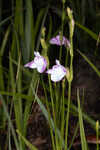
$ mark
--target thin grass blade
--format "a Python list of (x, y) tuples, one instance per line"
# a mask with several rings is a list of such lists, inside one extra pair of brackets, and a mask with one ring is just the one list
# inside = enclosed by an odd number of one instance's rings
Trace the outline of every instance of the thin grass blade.
[(82, 146), (82, 150), (88, 150), (87, 145), (85, 134), (83, 122), (82, 113), (80, 105), (79, 91), (80, 90), (77, 90), (77, 94), (78, 106), (79, 122), (80, 130), (81, 144), (82, 144), (81, 148)]

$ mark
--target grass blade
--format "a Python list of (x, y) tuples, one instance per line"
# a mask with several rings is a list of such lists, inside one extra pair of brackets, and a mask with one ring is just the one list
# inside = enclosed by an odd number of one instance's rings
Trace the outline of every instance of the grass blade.
[(16, 130), (16, 131), (20, 137), (24, 142), (30, 149), (31, 150), (39, 150), (29, 142), (19, 131), (20, 130)]
[(81, 52), (78, 50), (77, 50), (80, 55), (84, 58), (91, 67), (97, 74), (100, 78), (100, 72), (94, 64)]
[[(26, 0), (26, 8), (25, 23), (25, 42), (26, 48), (24, 52), (23, 53), (24, 57), (23, 55), (24, 61), (24, 63), (28, 62), (31, 55), (31, 48), (33, 51), (33, 47), (31, 47), (33, 42), (35, 41), (31, 41), (34, 39), (32, 37), (34, 33), (33, 30), (34, 29), (33, 22), (34, 22), (33, 19), (32, 4), (32, 0), (27, 0), (29, 1)], [(34, 55), (34, 50), (33, 53)]]
[(9, 114), (6, 107), (5, 101), (2, 96), (3, 95), (0, 95), (0, 99), (2, 102), (3, 108), (6, 116), (9, 123), (9, 126), (12, 132), (13, 137), (14, 139), (15, 145), (17, 150), (19, 150), (19, 144), (17, 140), (17, 139), (14, 128), (11, 121)]
[(82, 147), (82, 150), (89, 150), (87, 148), (87, 144), (85, 134), (83, 123), (82, 113), (80, 105), (79, 91), (79, 90), (78, 88), (77, 93), (78, 107), (79, 120), (80, 130), (80, 134)]
[[(35, 98), (41, 109), (45, 117), (50, 124), (52, 129), (53, 129), (54, 133), (55, 132), (55, 128), (56, 128), (56, 131), (58, 136), (61, 141), (61, 144), (62, 142), (64, 147), (64, 141), (61, 136), (59, 129), (56, 127), (55, 127), (54, 120), (53, 122), (52, 117), (51, 119), (46, 109), (45, 108), (45, 107), (42, 103), (41, 101), (35, 93), (34, 92), (35, 97)], [(34, 91), (33, 87), (32, 86), (33, 93)]]

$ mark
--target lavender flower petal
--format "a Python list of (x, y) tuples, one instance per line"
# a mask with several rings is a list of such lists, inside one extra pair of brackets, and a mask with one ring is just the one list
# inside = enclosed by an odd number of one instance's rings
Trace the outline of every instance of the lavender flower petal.
[(33, 60), (25, 65), (23, 66), (27, 67), (32, 68), (32, 69), (37, 68), (37, 70), (39, 73), (43, 73), (45, 71), (47, 64), (47, 62), (45, 58), (38, 53), (40, 52), (34, 52), (35, 57), (34, 60)]
[(54, 44), (59, 46), (63, 45), (69, 47), (70, 47), (70, 43), (68, 39), (64, 36), (63, 37), (61, 42), (60, 35), (56, 35), (58, 36), (52, 38), (49, 42), (51, 43), (49, 44)]
[(35, 65), (34, 60), (32, 60), (32, 61), (24, 65), (24, 67), (28, 67), (34, 69), (32, 68), (36, 68), (36, 63)]

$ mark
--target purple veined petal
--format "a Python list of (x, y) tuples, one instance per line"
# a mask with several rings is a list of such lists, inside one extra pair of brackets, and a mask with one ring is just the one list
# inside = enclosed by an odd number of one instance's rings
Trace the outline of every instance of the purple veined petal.
[(39, 73), (43, 73), (45, 70), (47, 66), (47, 62), (45, 58), (38, 53), (40, 52), (34, 52), (35, 57), (33, 61), (30, 62), (23, 66), (28, 67), (33, 69), (36, 68)]
[(70, 47), (70, 43), (68, 39), (64, 36), (63, 35), (62, 40), (61, 42), (60, 35), (56, 35), (58, 36), (52, 38), (49, 42), (51, 43), (49, 44), (55, 44), (59, 46), (64, 45), (68, 47)]
[(60, 45), (59, 37), (57, 36), (55, 37), (50, 40), (50, 44), (53, 44)]
[(57, 82), (63, 79), (64, 76), (66, 75), (67, 71), (65, 67), (60, 64), (59, 60), (56, 60), (56, 65), (53, 66), (51, 70), (50, 68), (47, 72), (49, 74), (51, 74), (51, 79), (53, 82)]
[(63, 79), (63, 78), (66, 74), (65, 70), (62, 70), (64, 69), (59, 66), (60, 67), (56, 68), (56, 71), (55, 69), (51, 75), (51, 80), (55, 82), (57, 82)]
[(60, 65), (57, 67), (56, 68), (51, 76), (51, 78), (54, 82), (55, 79), (56, 82), (62, 80), (62, 79), (66, 74), (66, 69), (61, 65)]
[(57, 35), (57, 36), (53, 38), (50, 40), (50, 44), (55, 44), (61, 46), (59, 45), (64, 45), (64, 36), (61, 42), (60, 37), (60, 35)]
[(32, 61), (24, 65), (24, 67), (27, 67), (32, 68), (32, 69), (37, 67), (35, 63), (34, 64), (34, 60), (32, 60)]
[(63, 36), (61, 41), (60, 37), (61, 39), (60, 35), (57, 35), (56, 38), (59, 44), (60, 45), (64, 45), (66, 43), (64, 42), (66, 38)]
[(63, 45), (68, 46), (66, 47), (70, 47), (70, 42), (64, 35), (63, 38)]
[(41, 59), (40, 57), (37, 63), (37, 68), (38, 72), (43, 73), (45, 70), (47, 66), (47, 62), (45, 58), (41, 56)]

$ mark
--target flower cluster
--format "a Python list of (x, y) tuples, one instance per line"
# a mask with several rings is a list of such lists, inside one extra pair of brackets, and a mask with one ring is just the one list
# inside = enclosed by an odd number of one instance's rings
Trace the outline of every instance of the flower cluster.
[[(49, 68), (46, 72), (47, 74), (51, 74), (51, 79), (53, 82), (57, 82), (63, 79), (64, 77), (67, 73), (67, 69), (63, 66), (60, 64), (59, 60), (56, 60), (56, 65), (54, 65), (50, 70)], [(47, 63), (46, 59), (42, 56), (41, 57), (40, 53), (35, 51), (34, 53), (35, 57), (34, 60), (33, 60), (30, 62), (24, 65), (26, 67), (28, 67), (32, 69), (36, 68), (39, 73), (43, 73), (46, 69), (47, 65)], [(60, 37), (58, 34), (56, 37), (51, 39), (50, 42), (52, 44), (61, 45), (65, 45), (66, 47), (66, 45), (70, 47), (70, 43), (64, 36), (61, 42)]]

